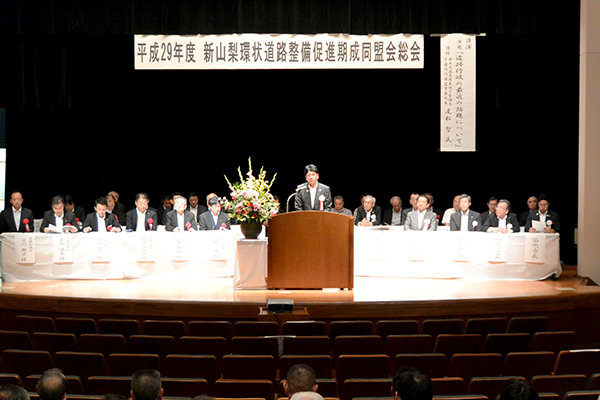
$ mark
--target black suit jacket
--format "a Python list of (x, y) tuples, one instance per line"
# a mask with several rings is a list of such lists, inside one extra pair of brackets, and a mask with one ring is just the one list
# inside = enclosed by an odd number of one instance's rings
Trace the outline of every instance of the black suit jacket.
[[(177, 211), (173, 210), (165, 215), (165, 223), (166, 231), (173, 231), (177, 226)], [(189, 222), (191, 225), (191, 229), (196, 230), (198, 229), (196, 219), (194, 214), (190, 211), (184, 210), (183, 214), (184, 218), (184, 226), (183, 230), (187, 231), (189, 229), (185, 228)]]
[[(17, 230), (14, 220), (14, 216), (12, 204), (0, 213), (0, 233), (9, 232), (27, 232), (25, 225), (29, 226), (29, 232), (34, 232), (34, 221), (33, 212), (29, 209), (21, 207), (21, 215), (19, 229)], [(28, 220), (28, 224), (24, 224), (23, 220)]]
[[(469, 209), (468, 215), (469, 221), (468, 227), (468, 231), (480, 231), (483, 229), (483, 225), (481, 221), (481, 217), (479, 213)], [(450, 231), (460, 231), (462, 227), (462, 211), (458, 211), (451, 214), (450, 221)], [(473, 222), (478, 222), (474, 228), (473, 226)]]
[[(382, 219), (382, 215), (380, 206), (374, 206), (371, 215), (371, 221), (373, 226), (377, 226), (382, 225), (383, 220)], [(355, 225), (358, 225), (362, 220), (366, 218), (366, 212), (363, 206), (360, 206), (356, 212), (355, 221)], [(375, 220), (372, 219), (375, 218)]]
[[(507, 216), (507, 225), (512, 223), (512, 231), (516, 233), (520, 232), (520, 227), (516, 213), (509, 212)], [(498, 227), (498, 216), (494, 213), (489, 216), (487, 220), (483, 225), (483, 231), (487, 231), (491, 227)]]
[[(44, 216), (40, 226), (40, 232), (44, 232), (44, 229), (51, 224), (56, 226), (56, 216), (53, 210), (49, 210), (44, 213)], [(70, 225), (74, 226), (79, 231), (79, 225), (77, 221), (76, 217), (74, 213), (68, 211), (64, 211), (63, 226)]]
[[(388, 225), (392, 225), (393, 208), (389, 208), (384, 211), (382, 223)], [(401, 215), (400, 225), (404, 225), (406, 218), (407, 213), (403, 210), (402, 209), (400, 213)]]
[[(144, 216), (145, 222), (145, 230), (149, 230), (156, 231), (159, 224), (160, 223), (158, 219), (157, 213), (152, 210), (147, 209)], [(126, 217), (126, 229), (129, 230), (135, 231), (137, 227), (138, 218), (137, 209), (138, 208), (134, 208), (134, 209), (127, 212)], [(148, 220), (152, 218), (152, 227), (150, 227)]]
[[(546, 221), (552, 221), (552, 227), (556, 232), (560, 232), (560, 220), (558, 215), (559, 214), (553, 211), (549, 210), (547, 212)], [(525, 232), (529, 232), (529, 230), (532, 226), (532, 221), (539, 221), (539, 209), (538, 211), (529, 215), (525, 225)]]
[[(82, 228), (83, 230), (87, 227), (91, 227), (94, 232), (98, 232), (98, 225), (97, 214), (98, 213), (94, 212), (87, 215)], [(110, 226), (120, 228), (122, 227), (113, 214), (106, 212), (105, 217), (105, 223), (107, 231)]]

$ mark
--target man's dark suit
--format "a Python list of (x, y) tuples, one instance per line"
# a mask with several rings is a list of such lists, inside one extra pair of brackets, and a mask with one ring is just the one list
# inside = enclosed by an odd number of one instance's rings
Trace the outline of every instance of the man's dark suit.
[[(82, 227), (82, 230), (90, 226), (94, 232), (98, 232), (98, 223), (97, 214), (98, 213), (94, 212), (87, 215)], [(113, 214), (106, 212), (104, 221), (107, 229), (111, 227), (121, 228), (121, 226)]]
[[(394, 208), (389, 208), (384, 211), (383, 217), (382, 224), (388, 225), (392, 225), (393, 209)], [(400, 212), (401, 217), (400, 221), (400, 225), (404, 225), (406, 218), (407, 213), (402, 210)]]
[[(149, 209), (147, 209), (144, 214), (145, 226), (145, 230), (147, 231), (149, 230), (156, 231), (159, 224), (157, 213)], [(137, 208), (135, 208), (127, 212), (126, 217), (126, 229), (134, 231), (137, 229), (138, 217)], [(152, 227), (150, 227), (149, 219), (152, 219)]]
[(166, 215), (168, 212), (173, 210), (172, 207), (166, 208), (163, 206), (162, 206), (157, 209), (157, 213), (159, 220), (159, 224), (165, 225), (166, 223)]
[(199, 230), (219, 230), (224, 223), (229, 230), (230, 228), (230, 224), (229, 219), (227, 214), (223, 212), (220, 212), (217, 219), (217, 223), (213, 226), (212, 212), (209, 210), (199, 215), (198, 220), (199, 226)]
[[(373, 226), (378, 226), (382, 224), (382, 217), (381, 208), (377, 206), (374, 206), (371, 212), (370, 221)], [(356, 211), (355, 221), (355, 225), (358, 225), (362, 220), (366, 218), (366, 211), (363, 206), (359, 206)]]
[[(49, 210), (44, 213), (44, 216), (40, 226), (40, 232), (44, 232), (44, 229), (51, 224), (56, 226), (56, 216), (53, 210)], [(63, 226), (71, 225), (72, 226), (79, 230), (79, 226), (77, 222), (77, 218), (74, 213), (68, 211), (64, 211)]]
[[(195, 216), (192, 212), (185, 210), (183, 212), (184, 222), (184, 226), (180, 230), (187, 231), (190, 229), (197, 230), (197, 224)], [(172, 212), (168, 212), (165, 216), (165, 227), (166, 231), (172, 231), (178, 227), (177, 221), (177, 217), (178, 213), (173, 209)], [(191, 228), (187, 228), (189, 222)]]
[[(481, 217), (479, 213), (472, 210), (468, 210), (468, 217), (469, 221), (468, 226), (468, 231), (482, 231), (482, 226)], [(458, 211), (451, 214), (450, 221), (450, 231), (460, 231), (462, 226), (462, 211)], [(473, 228), (473, 222), (476, 222), (476, 226)]]
[[(558, 233), (560, 230), (560, 220), (558, 214), (548, 209), (546, 217), (546, 221), (552, 221), (552, 226), (550, 227)], [(539, 210), (534, 213), (530, 213), (526, 222), (525, 228), (525, 232), (529, 232), (529, 229), (533, 226), (532, 221), (540, 221), (539, 214)]]
[(314, 202), (311, 206), (311, 198), (308, 183), (305, 183), (298, 186), (301, 190), (297, 194), (295, 200), (295, 208), (297, 211), (304, 210), (319, 210), (320, 203), (319, 198), (322, 194), (325, 197), (323, 207), (323, 211), (331, 211), (332, 205), (332, 198), (330, 188), (326, 185), (317, 182), (316, 194)]
[[(197, 215), (195, 214), (196, 215), (197, 223), (201, 222), (199, 220), (200, 215), (205, 212), (209, 209), (205, 206), (199, 204), (197, 207)], [(187, 210), (193, 213), (189, 205), (188, 204)]]
[(124, 205), (118, 202), (115, 202), (115, 207), (114, 207), (112, 212), (108, 210), (107, 211), (116, 216), (118, 221), (123, 223), (126, 219), (126, 209)]
[[(29, 232), (34, 232), (34, 221), (33, 212), (29, 209), (21, 207), (21, 216), (20, 220), (19, 229), (17, 230), (14, 219), (13, 208), (11, 204), (9, 207), (4, 210), (0, 213), (0, 233), (9, 232), (27, 232), (25, 225), (29, 226)], [(23, 220), (28, 220), (28, 224), (24, 224)]]
[[(516, 233), (520, 232), (520, 227), (516, 213), (509, 212), (507, 216), (506, 215), (507, 221), (507, 226), (512, 223), (512, 231)], [(483, 232), (487, 231), (491, 227), (498, 227), (498, 216), (494, 213), (489, 216), (487, 220), (483, 225)]]

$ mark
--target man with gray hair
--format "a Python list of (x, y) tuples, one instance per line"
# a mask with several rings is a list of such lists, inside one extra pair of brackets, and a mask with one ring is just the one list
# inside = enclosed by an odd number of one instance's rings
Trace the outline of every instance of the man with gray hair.
[(355, 225), (365, 227), (378, 226), (382, 224), (381, 208), (375, 205), (376, 201), (375, 197), (368, 194), (363, 197), (362, 201), (362, 205), (357, 210), (355, 220)]
[(163, 394), (163, 390), (161, 384), (161, 376), (159, 371), (150, 369), (148, 370), (141, 370), (133, 374), (131, 384), (131, 400), (162, 400)]
[(65, 400), (68, 387), (68, 381), (60, 369), (56, 368), (51, 368), (53, 369), (46, 370), (41, 376), (36, 385), (36, 390), (41, 400)]
[(29, 394), (23, 387), (12, 384), (6, 384), (4, 385), (0, 385), (0, 400), (30, 400)]
[(393, 196), (390, 200), (391, 208), (385, 210), (383, 217), (383, 224), (395, 226), (404, 225), (406, 217), (406, 213), (402, 210), (402, 199), (398, 196)]
[(482, 231), (482, 225), (480, 213), (470, 210), (471, 201), (471, 197), (466, 194), (459, 195), (459, 211), (452, 214), (450, 218), (450, 231)]

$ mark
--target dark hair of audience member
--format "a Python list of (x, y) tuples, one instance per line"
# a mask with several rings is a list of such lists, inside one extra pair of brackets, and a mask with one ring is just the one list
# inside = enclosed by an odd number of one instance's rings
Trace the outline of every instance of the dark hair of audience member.
[(539, 400), (539, 396), (538, 394), (527, 381), (516, 379), (510, 379), (504, 383), (500, 396), (500, 400)]
[(431, 400), (433, 397), (434, 389), (431, 379), (427, 376), (422, 374), (416, 369), (412, 367), (401, 367), (393, 378), (392, 383), (393, 396), (396, 392), (401, 400)]
[(23, 387), (17, 386), (13, 384), (5, 384), (0, 386), (0, 400), (30, 400), (29, 394)]
[(131, 384), (131, 389), (136, 400), (157, 400), (161, 394), (161, 376), (159, 371), (150, 369), (148, 370), (141, 370), (133, 374)]
[(296, 364), (291, 367), (288, 371), (286, 378), (290, 398), (294, 393), (301, 392), (305, 392), (312, 391), (316, 383), (316, 378), (314, 370), (310, 366), (303, 364)]

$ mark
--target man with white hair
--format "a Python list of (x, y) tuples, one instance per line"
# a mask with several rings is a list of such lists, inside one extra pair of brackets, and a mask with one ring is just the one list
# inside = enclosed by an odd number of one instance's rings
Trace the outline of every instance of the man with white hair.
[(362, 202), (362, 206), (357, 209), (355, 220), (355, 225), (364, 227), (377, 226), (382, 225), (381, 208), (375, 205), (376, 200), (373, 196), (369, 195), (364, 195)]
[(197, 231), (197, 224), (195, 216), (192, 212), (187, 210), (187, 202), (186, 197), (180, 196), (174, 199), (174, 209), (165, 215), (165, 227), (166, 231), (178, 232), (189, 231)]

